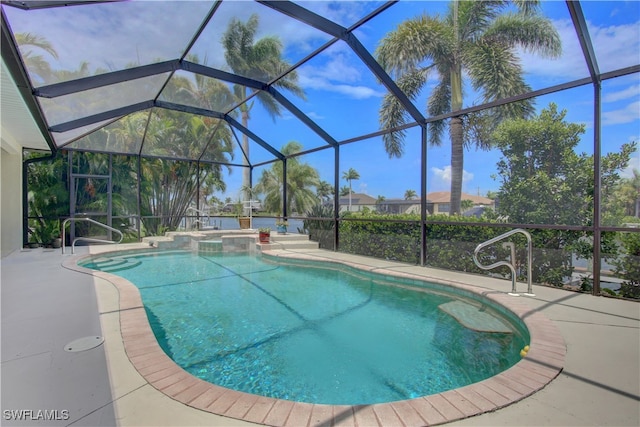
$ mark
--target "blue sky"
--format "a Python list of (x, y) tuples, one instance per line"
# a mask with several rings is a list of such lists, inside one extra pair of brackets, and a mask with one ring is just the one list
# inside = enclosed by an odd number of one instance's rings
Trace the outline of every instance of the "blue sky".
[[(146, 63), (178, 56), (212, 2), (207, 1), (193, 2), (144, 1), (96, 7), (71, 7), (55, 10), (44, 25), (41, 19), (52, 11), (21, 12), (5, 7), (15, 31), (39, 33), (52, 42), (60, 59), (52, 62), (60, 68), (76, 69), (82, 61), (87, 61), (91, 68), (121, 69), (131, 62)], [(338, 42), (321, 55), (305, 63), (298, 71), (299, 84), (305, 88), (306, 101), (291, 97), (293, 103), (338, 141), (377, 131), (379, 110), (385, 90), (344, 42)], [(341, 149), (340, 175), (349, 168), (357, 169), (361, 178), (353, 183), (354, 190), (388, 198), (402, 197), (406, 190), (420, 191), (419, 131), (411, 129), (407, 134), (405, 155), (399, 159), (388, 159), (380, 138), (345, 145)], [(220, 45), (220, 38), (230, 17), (245, 19), (255, 12), (260, 14), (259, 37), (276, 35), (282, 41), (288, 62), (295, 63), (329, 40), (328, 36), (254, 2), (225, 1), (192, 50), (214, 67), (226, 68)], [(589, 1), (581, 2), (602, 72), (638, 64), (640, 60), (640, 2), (635, 1)], [(549, 60), (525, 53), (521, 54), (526, 81), (535, 89), (587, 77), (588, 72), (564, 1), (543, 1), (543, 13), (552, 20), (562, 39), (563, 55), (559, 60)], [(640, 139), (640, 77), (636, 74), (604, 82), (602, 94), (603, 106), (602, 148), (604, 153), (618, 151), (623, 143)], [(372, 54), (383, 36), (403, 21), (423, 13), (444, 13), (447, 2), (425, 1), (401, 1), (357, 30), (354, 34)], [(274, 123), (256, 102), (249, 127), (278, 149), (291, 140), (299, 141), (307, 150), (326, 144), (287, 111)], [(577, 151), (593, 153), (593, 90), (590, 85), (536, 99), (538, 111), (553, 101), (568, 112), (566, 120), (585, 124), (586, 130)], [(501, 153), (494, 151), (478, 151), (472, 148), (465, 152), (464, 192), (484, 195), (489, 190), (498, 190), (500, 183), (492, 178)], [(383, 3), (359, 1), (325, 2), (300, 2), (300, 4), (345, 26), (349, 26)], [(441, 147), (429, 147), (427, 191), (445, 191), (449, 189), (450, 163), (449, 145), (445, 138)], [(304, 160), (321, 170), (321, 178), (333, 184), (333, 149), (304, 156)], [(237, 198), (242, 172), (235, 170), (225, 178), (228, 185), (227, 193), (216, 196)], [(424, 113), (426, 99), (437, 78), (435, 74), (415, 104)], [(258, 163), (270, 157), (265, 151), (254, 145), (251, 156), (253, 162)], [(465, 105), (480, 103), (479, 96), (467, 87)], [(630, 167), (640, 168), (640, 156), (636, 153)], [(98, 44), (105, 34), (109, 34), (107, 43)], [(258, 179), (261, 168), (256, 168), (254, 180)], [(240, 162), (240, 154), (237, 150), (234, 161)], [(92, 33), (100, 34), (102, 38), (91, 38)]]

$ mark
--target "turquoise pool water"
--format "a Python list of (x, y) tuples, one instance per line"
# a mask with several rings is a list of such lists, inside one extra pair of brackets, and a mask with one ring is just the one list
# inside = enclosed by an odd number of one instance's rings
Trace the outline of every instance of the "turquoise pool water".
[(444, 293), (441, 286), (416, 288), (414, 283), (391, 282), (388, 277), (368, 273), (360, 275), (351, 269), (322, 268), (317, 265), (281, 265), (263, 258), (246, 255), (200, 255), (189, 252), (111, 255), (85, 262), (83, 266), (112, 272), (129, 280), (139, 288), (151, 326), (162, 348), (175, 362), (193, 375), (218, 385), (245, 392), (282, 399), (325, 404), (368, 404), (401, 400), (437, 393), (479, 381), (501, 372), (520, 360), (519, 353), (528, 340), (525, 328), (488, 307), (462, 297), (461, 304), (492, 316), (507, 329), (500, 332), (479, 332), (464, 326), (439, 307), (461, 297)]

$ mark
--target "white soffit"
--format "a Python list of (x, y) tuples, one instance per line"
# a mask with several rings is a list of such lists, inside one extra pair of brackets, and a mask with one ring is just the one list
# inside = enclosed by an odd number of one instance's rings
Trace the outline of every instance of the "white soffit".
[(0, 69), (1, 80), (0, 87), (0, 115), (1, 123), (0, 134), (1, 148), (10, 153), (17, 154), (21, 153), (22, 148), (51, 151), (45, 139), (39, 130), (15, 84), (3, 59)]

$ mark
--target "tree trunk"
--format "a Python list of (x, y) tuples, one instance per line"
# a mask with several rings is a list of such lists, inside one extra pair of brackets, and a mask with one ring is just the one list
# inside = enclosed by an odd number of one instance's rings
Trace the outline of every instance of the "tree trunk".
[(456, 215), (461, 213), (461, 196), (463, 172), (463, 157), (464, 153), (463, 140), (463, 125), (461, 117), (452, 117), (450, 123), (451, 153), (451, 185), (450, 208), (450, 215)]
[[(242, 185), (244, 189), (250, 188), (250, 178), (249, 157), (249, 139), (247, 135), (243, 134), (242, 141), (242, 146), (244, 153), (243, 164), (248, 167), (243, 168), (243, 176)], [(249, 111), (242, 111), (242, 125), (246, 128), (248, 128)], [(250, 200), (250, 196), (247, 189), (242, 196), (244, 200)]]

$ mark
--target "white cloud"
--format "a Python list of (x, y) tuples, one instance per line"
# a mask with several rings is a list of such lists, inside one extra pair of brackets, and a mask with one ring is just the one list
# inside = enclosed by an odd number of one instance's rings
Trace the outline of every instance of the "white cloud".
[(634, 98), (640, 97), (640, 83), (639, 83), (615, 92), (610, 92), (606, 93), (603, 97), (603, 102), (613, 102), (636, 97)]
[[(519, 52), (525, 72), (543, 76), (576, 79), (588, 76), (588, 68), (575, 30), (570, 20), (554, 20), (553, 24), (558, 32), (562, 42), (562, 56), (558, 59), (546, 59), (531, 53)], [(640, 48), (640, 27), (637, 23), (625, 25), (613, 25), (606, 27), (599, 27), (588, 22), (589, 34), (593, 44), (600, 71), (607, 71), (637, 64), (638, 52)]]
[(307, 112), (306, 115), (313, 120), (323, 120), (325, 117), (322, 115), (314, 111), (309, 111), (311, 112)]
[[(448, 165), (443, 168), (432, 167), (431, 170), (433, 177), (433, 179), (430, 184), (432, 191), (449, 189), (451, 181), (451, 167), (452, 166)], [(463, 170), (463, 183), (472, 181), (474, 177), (474, 174)]]
[(353, 64), (359, 64), (358, 60), (352, 61), (350, 52), (344, 50), (345, 46), (343, 44), (343, 48), (338, 47), (329, 49), (323, 57), (328, 59), (324, 63), (317, 65), (320, 61), (315, 61), (313, 65), (308, 64), (301, 67), (298, 71), (299, 82), (302, 87), (338, 93), (354, 99), (359, 99), (378, 98), (383, 96), (384, 92), (372, 88), (364, 85), (358, 84), (363, 78), (361, 70)]
[(603, 125), (611, 125), (629, 123), (636, 121), (640, 119), (640, 101), (636, 101), (627, 105), (623, 108), (618, 109), (610, 111), (606, 111), (602, 113), (602, 117)]

